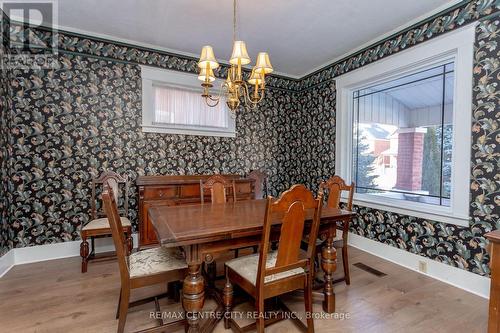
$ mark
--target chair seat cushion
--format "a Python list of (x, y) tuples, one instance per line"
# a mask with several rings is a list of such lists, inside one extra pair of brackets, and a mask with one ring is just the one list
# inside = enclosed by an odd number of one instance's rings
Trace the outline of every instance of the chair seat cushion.
[[(255, 286), (256, 284), (258, 266), (259, 258), (259, 254), (255, 254), (246, 256), (236, 258), (226, 262), (226, 266), (227, 266), (236, 273), (247, 280)], [(264, 282), (267, 283), (271, 282), (288, 277), (305, 273), (305, 270), (302, 268), (296, 268), (290, 270), (266, 276)], [(266, 262), (266, 268), (270, 268), (274, 267), (277, 259), (277, 251), (273, 251), (268, 254)]]
[(131, 278), (139, 277), (157, 274), (175, 270), (184, 269), (188, 267), (182, 253), (176, 248), (157, 247), (133, 253), (129, 257), (129, 270)]
[[(83, 226), (82, 230), (88, 231), (86, 230), (106, 229), (110, 229), (108, 218), (100, 218), (91, 221), (84, 226)], [(130, 227), (131, 223), (129, 219), (125, 217), (120, 217), (121, 221), (123, 227)]]

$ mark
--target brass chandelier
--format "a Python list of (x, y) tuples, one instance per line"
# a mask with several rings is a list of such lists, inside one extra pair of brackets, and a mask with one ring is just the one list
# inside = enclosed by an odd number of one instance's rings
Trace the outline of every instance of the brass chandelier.
[(256, 64), (253, 68), (247, 82), (244, 81), (242, 67), (244, 65), (250, 64), (251, 60), (247, 52), (245, 41), (236, 40), (236, 0), (233, 0), (233, 48), (226, 80), (222, 84), (218, 96), (214, 97), (210, 92), (215, 78), (213, 70), (220, 66), (216, 59), (212, 47), (208, 45), (203, 47), (201, 52), (200, 59), (198, 63), (199, 73), (198, 79), (202, 81), (203, 92), (202, 96), (208, 106), (213, 107), (217, 106), (222, 99), (225, 99), (227, 105), (233, 114), (240, 105), (240, 101), (243, 101), (247, 107), (254, 109), (264, 99), (265, 91), (265, 75), (271, 73), (273, 70), (268, 54), (265, 52), (258, 53)]

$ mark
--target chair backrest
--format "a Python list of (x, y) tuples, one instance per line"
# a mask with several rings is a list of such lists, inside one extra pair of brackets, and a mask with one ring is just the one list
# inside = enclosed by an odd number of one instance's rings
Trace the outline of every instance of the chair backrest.
[(205, 181), (200, 180), (200, 191), (201, 203), (204, 203), (204, 198), (205, 190), (210, 190), (211, 198), (211, 203), (215, 204), (220, 203), (226, 203), (228, 195), (231, 193), (233, 197), (233, 202), (237, 201), (236, 200), (236, 194), (234, 181), (231, 181), (221, 175), (213, 175)]
[(91, 210), (91, 218), (94, 219), (98, 218), (99, 216), (106, 215), (101, 210), (97, 211), (97, 197), (96, 195), (97, 185), (103, 186), (106, 182), (112, 188), (115, 198), (116, 203), (118, 204), (120, 197), (121, 192), (120, 189), (120, 184), (122, 184), (124, 189), (123, 198), (123, 209), (118, 212), (125, 216), (128, 216), (128, 198), (129, 184), (126, 176), (122, 176), (112, 171), (107, 171), (102, 173), (99, 177), (92, 180)]
[[(314, 252), (315, 244), (319, 229), (322, 201), (322, 195), (315, 199), (313, 193), (307, 189), (304, 185), (295, 185), (286, 191), (276, 200), (270, 196), (268, 197), (264, 224), (262, 242), (260, 248), (260, 254), (257, 279), (257, 287), (263, 285), (265, 277), (269, 275), (278, 273), (300, 267), (305, 267), (309, 264)], [(277, 258), (275, 266), (271, 268), (266, 268), (266, 264), (269, 247), (272, 224), (277, 221), (278, 218), (281, 222), (279, 243), (277, 253)], [(301, 241), (303, 237), (306, 215), (306, 210), (314, 210), (313, 221), (311, 225), (308, 248), (306, 258), (300, 258)]]
[(256, 199), (255, 186), (256, 181), (252, 178), (240, 178), (238, 179), (233, 179), (234, 184), (234, 188), (236, 195), (233, 197), (235, 201), (254, 200)]
[(347, 209), (352, 210), (353, 195), (355, 187), (355, 183), (353, 181), (350, 185), (346, 185), (345, 181), (341, 177), (337, 176), (333, 176), (326, 181), (320, 182), (319, 193), (323, 194), (326, 189), (328, 193), (327, 207), (334, 208), (340, 208), (340, 202), (342, 191), (348, 191)]
[(127, 262), (127, 258), (129, 254), (122, 225), (114, 192), (112, 186), (109, 182), (105, 182), (102, 194), (102, 199), (105, 212), (109, 222), (112, 233), (112, 237), (114, 242), (119, 266), (122, 285), (128, 283), (130, 278), (129, 269)]
[(254, 179), (255, 179), (255, 185), (254, 190), (255, 194), (255, 198), (259, 199), (264, 198), (267, 193), (267, 181), (268, 175), (265, 173), (259, 170), (252, 170), (247, 176), (247, 178)]

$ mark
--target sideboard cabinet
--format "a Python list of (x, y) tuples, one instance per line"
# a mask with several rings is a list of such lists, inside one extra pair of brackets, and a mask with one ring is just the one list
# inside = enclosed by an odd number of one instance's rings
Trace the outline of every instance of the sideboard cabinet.
[[(189, 176), (140, 176), (137, 180), (139, 203), (139, 247), (145, 247), (155, 245), (158, 243), (154, 229), (148, 217), (148, 209), (153, 205), (176, 205), (201, 204), (200, 187), (200, 180), (208, 179), (211, 175), (191, 175)], [(243, 178), (239, 175), (222, 175), (227, 178), (235, 181), (236, 195), (236, 200), (246, 200), (255, 198), (255, 178)], [(210, 202), (210, 194), (208, 190), (204, 194), (204, 202)], [(232, 194), (227, 198), (233, 198)]]

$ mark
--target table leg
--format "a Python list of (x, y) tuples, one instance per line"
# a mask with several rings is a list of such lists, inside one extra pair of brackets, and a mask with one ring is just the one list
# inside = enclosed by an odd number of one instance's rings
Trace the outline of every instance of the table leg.
[(80, 245), (80, 254), (82, 258), (81, 271), (83, 273), (87, 272), (87, 268), (89, 252), (89, 244), (87, 240), (87, 236), (85, 235), (81, 235), (82, 241)]
[(204, 305), (204, 280), (201, 271), (201, 261), (199, 258), (198, 247), (195, 245), (191, 245), (186, 250), (186, 258), (188, 265), (188, 274), (184, 280), (183, 285), (183, 295), (182, 299), (183, 307), (185, 311), (188, 324), (188, 332), (192, 333), (196, 333), (200, 332), (200, 312)]
[(322, 249), (322, 254), (321, 265), (324, 272), (324, 293), (323, 310), (327, 313), (335, 313), (335, 296), (333, 284), (333, 273), (335, 272), (337, 264), (336, 262), (337, 256), (336, 250), (333, 245), (334, 239), (336, 233), (335, 226), (329, 228), (327, 238), (325, 244)]

